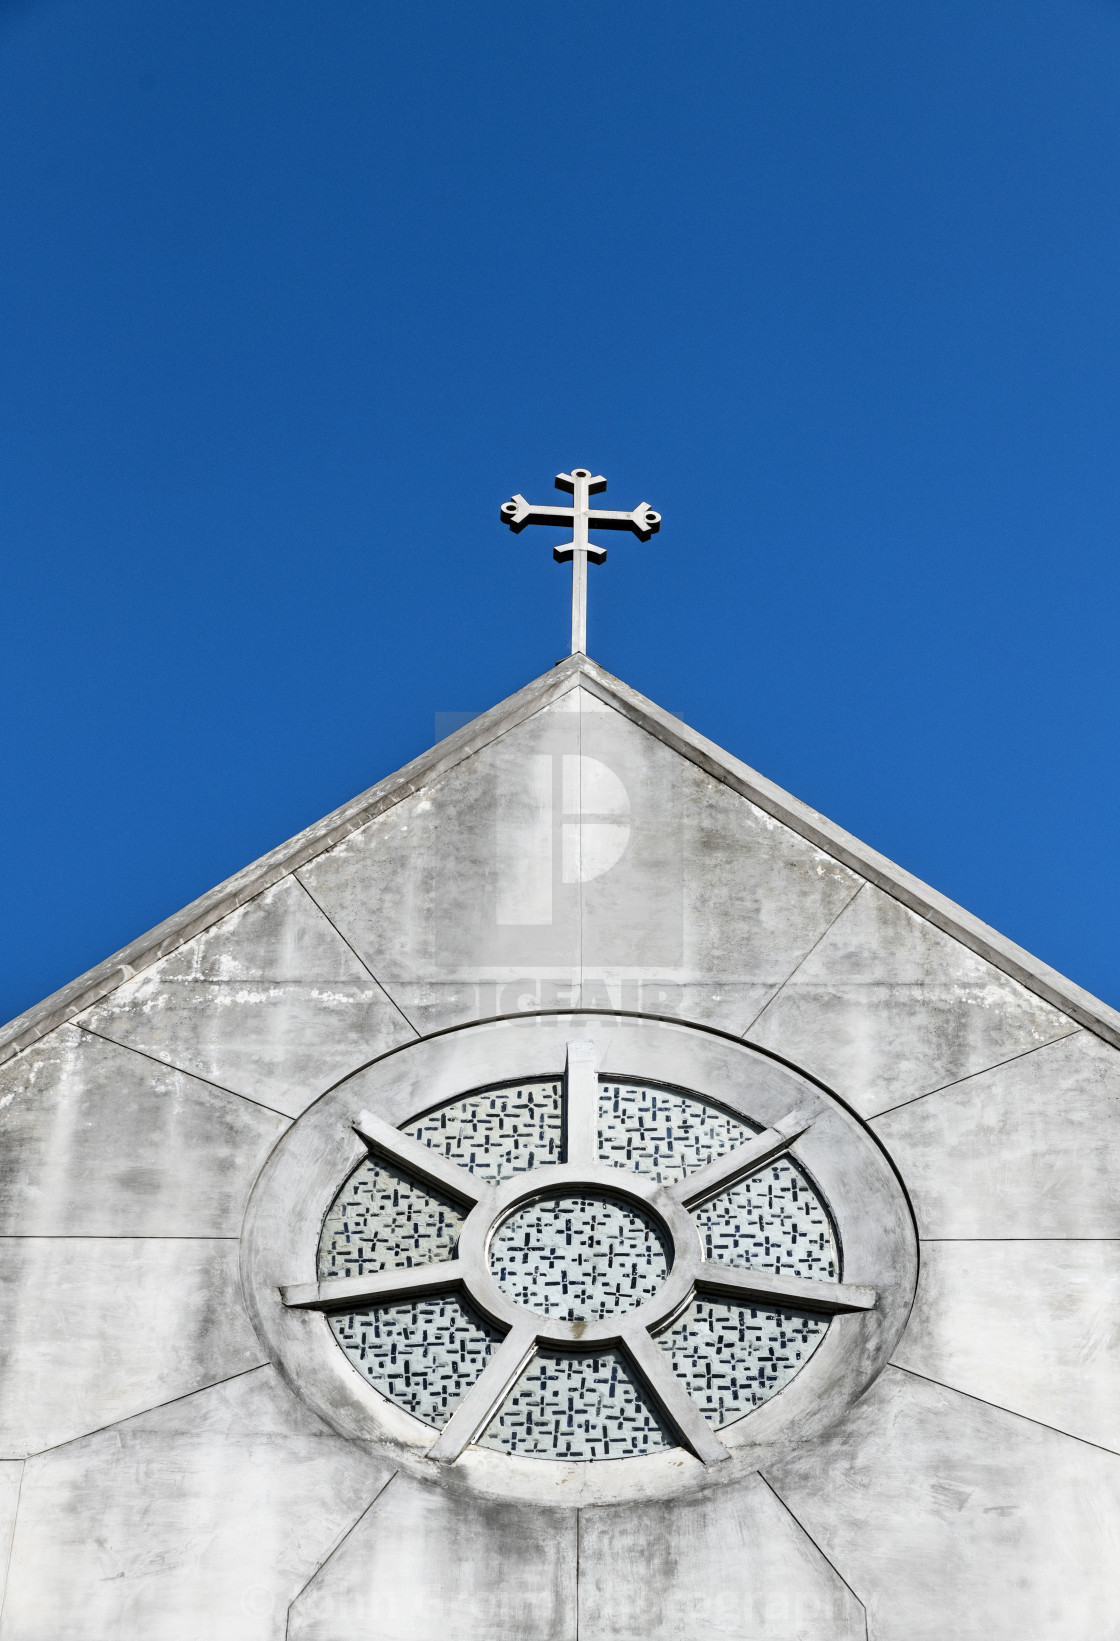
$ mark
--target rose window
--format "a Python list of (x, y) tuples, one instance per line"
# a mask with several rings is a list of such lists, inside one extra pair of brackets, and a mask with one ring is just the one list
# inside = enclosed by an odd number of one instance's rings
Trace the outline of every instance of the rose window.
[(452, 1462), (471, 1444), (525, 1457), (585, 1461), (637, 1457), (683, 1444), (708, 1463), (728, 1456), (718, 1433), (781, 1391), (818, 1348), (836, 1312), (871, 1309), (875, 1291), (842, 1283), (837, 1239), (826, 1204), (789, 1151), (810, 1125), (797, 1111), (765, 1129), (693, 1093), (596, 1075), (590, 1044), (570, 1042), (564, 1076), (509, 1084), (458, 1097), (399, 1129), (366, 1114), (353, 1126), (369, 1152), (332, 1201), (319, 1238), (318, 1282), (282, 1290), (286, 1305), (319, 1311), (357, 1374), (433, 1431), (432, 1457)]

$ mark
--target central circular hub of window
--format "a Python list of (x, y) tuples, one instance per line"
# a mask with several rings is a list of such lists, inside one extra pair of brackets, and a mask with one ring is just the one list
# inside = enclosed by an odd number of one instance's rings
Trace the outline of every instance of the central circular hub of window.
[(588, 1193), (568, 1192), (539, 1198), (521, 1208), (501, 1224), (491, 1241), (490, 1262), (494, 1278), (510, 1300), (536, 1313), (566, 1320), (598, 1320), (642, 1304), (657, 1292), (672, 1264), (668, 1242), (657, 1221), (631, 1203)]

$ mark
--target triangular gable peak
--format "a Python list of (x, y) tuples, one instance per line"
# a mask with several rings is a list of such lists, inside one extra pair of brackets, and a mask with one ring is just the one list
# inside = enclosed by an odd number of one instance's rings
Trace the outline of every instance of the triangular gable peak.
[(1120, 1481), (1115, 1346), (1099, 1319), (1120, 1238), (1118, 1016), (577, 655), (9, 1026), (1, 1075), (5, 1344), (0, 1373), (0, 1513), (12, 1548), (3, 1608), (13, 1634), (155, 1634), (168, 1610), (194, 1616), (194, 1633), (242, 1633), (254, 1613), (303, 1641), (343, 1634), (545, 1638), (602, 1630), (679, 1641), (793, 1628), (836, 1641), (877, 1634), (1014, 1636), (1111, 1634)]
[(0, 1037), (0, 1058), (8, 1059), (68, 1019), (293, 1115), (341, 1076), (407, 1040), (495, 1015), (580, 1008), (680, 1018), (751, 1042), (798, 1063), (868, 1116), (1070, 1033), (1077, 1023), (1120, 1047), (1120, 1016), (586, 659), (576, 654), (390, 777), (241, 872), (10, 1025)]

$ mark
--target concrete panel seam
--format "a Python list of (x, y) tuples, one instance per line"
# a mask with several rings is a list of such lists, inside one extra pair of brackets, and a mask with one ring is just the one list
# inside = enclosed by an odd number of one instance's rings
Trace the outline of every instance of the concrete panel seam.
[(1037, 1054), (1082, 1033), (1085, 1029), (1075, 1025), (1071, 1030), (1021, 1051), (1003, 1060), (998, 1061), (900, 1102), (896, 1105), (877, 1112), (865, 1120), (872, 1124), (887, 1115), (905, 1108), (909, 1105), (954, 1088), (1032, 1055)]
[(582, 1520), (583, 1510), (577, 1507), (576, 1514), (575, 1575), (574, 1626), (574, 1641), (579, 1641), (580, 1619), (580, 1571)]
[(292, 874), (294, 880), (307, 896), (316, 910), (324, 919), (373, 981), (387, 1001), (419, 1040), (422, 1034), (408, 1017), (380, 980), (369, 967), (358, 951), (346, 937), (325, 909), (318, 901), (309, 887), (302, 879), (298, 871)]
[(289, 1127), (294, 1119), (288, 1114), (251, 1097), (201, 1076), (196, 1072), (162, 1059), (147, 1051), (111, 1038), (82, 1022), (76, 1020), (71, 1023), (79, 1030), (118, 1049), (145, 1059), (164, 1070), (174, 1071), (231, 1098), (256, 1107), (280, 1118)]
[(888, 1368), (933, 1385), (970, 1401), (1002, 1413), (1009, 1417), (1048, 1431), (1062, 1438), (1094, 1449), (1120, 1459), (1120, 1451), (1080, 1436), (987, 1399), (905, 1366), (892, 1359), (887, 1364)]
[(188, 1400), (223, 1385), (272, 1367), (271, 1361), (266, 1358), (251, 1367), (206, 1383), (163, 1402), (159, 1402), (101, 1426), (61, 1442), (51, 1444), (27, 1456), (27, 1462), (75, 1445), (144, 1417), (152, 1413)]
[(14, 1549), (15, 1538), (18, 1525), (23, 1482), (26, 1471), (26, 1460), (20, 1461), (20, 1473), (17, 1488), (16, 1508), (13, 1515), (12, 1530), (5, 1559), (3, 1583), (0, 1589), (0, 1635), (3, 1631), (3, 1616)]
[(865, 1641), (869, 1641), (868, 1611), (866, 1604), (847, 1579), (806, 1528), (764, 1472), (760, 1470), (756, 1473), (801, 1534), (805, 1537), (857, 1602), (863, 1615), (865, 1634)]
[(791, 982), (802, 967), (867, 885), (865, 881), (859, 883), (855, 889), (809, 948), (801, 957), (790, 972), (773, 993), (764, 1003), (740, 1034), (744, 1039)]
[(292, 1611), (305, 1592), (357, 1528), (384, 1494), (399, 1472), (394, 1469), (377, 1489), (367, 1504), (335, 1540), (289, 1603), (285, 1620), (285, 1641), (290, 1634), (290, 1622)]
[(578, 902), (578, 967), (581, 1002), (583, 997), (584, 971), (584, 916), (586, 888), (582, 876), (584, 830), (583, 825), (583, 782), (584, 774), (583, 751), (583, 702), (577, 690), (577, 743), (578, 759), (577, 768), (579, 773), (577, 803), (578, 807), (577, 844), (578, 853), (577, 868), (580, 879)]
[(11, 1241), (131, 1241), (157, 1242), (165, 1241), (186, 1242), (240, 1242), (239, 1235), (221, 1235), (101, 1233), (61, 1232), (57, 1233), (5, 1233), (0, 1236), (0, 1243)]
[(920, 1237), (919, 1241), (922, 1245), (938, 1243), (1015, 1243), (1019, 1242), (1058, 1243), (1108, 1243), (1120, 1241), (1120, 1238), (1104, 1237), (1025, 1237)]

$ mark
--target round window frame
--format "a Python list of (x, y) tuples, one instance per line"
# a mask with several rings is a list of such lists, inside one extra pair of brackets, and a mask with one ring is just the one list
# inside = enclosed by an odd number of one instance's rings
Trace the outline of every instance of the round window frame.
[[(296, 1393), (335, 1431), (416, 1476), (487, 1496), (544, 1504), (603, 1504), (676, 1495), (734, 1481), (763, 1465), (771, 1452), (814, 1439), (845, 1413), (885, 1367), (910, 1314), (918, 1270), (917, 1236), (907, 1196), (886, 1153), (863, 1121), (815, 1080), (749, 1044), (681, 1023), (597, 1014), (529, 1015), (472, 1025), (409, 1043), (353, 1073), (317, 1100), (281, 1137), (258, 1178), (248, 1205), (241, 1243), (242, 1284), (252, 1319), (270, 1358)], [(682, 1446), (631, 1458), (576, 1461), (531, 1458), (472, 1445), (451, 1465), (428, 1457), (440, 1434), (377, 1391), (345, 1357), (322, 1312), (285, 1306), (280, 1288), (315, 1281), (321, 1228), (338, 1191), (369, 1151), (351, 1126), (365, 1110), (398, 1128), (464, 1094), (515, 1083), (560, 1080), (567, 1043), (577, 1037), (595, 1042), (600, 1078), (663, 1085), (705, 1099), (766, 1128), (798, 1110), (812, 1121), (785, 1153), (805, 1172), (825, 1203), (838, 1236), (843, 1283), (874, 1287), (877, 1297), (873, 1310), (836, 1314), (816, 1351), (787, 1384), (759, 1407), (718, 1431), (730, 1457), (706, 1465)], [(543, 1162), (530, 1172), (545, 1194), (569, 1165)], [(599, 1165), (625, 1194), (627, 1170)]]

